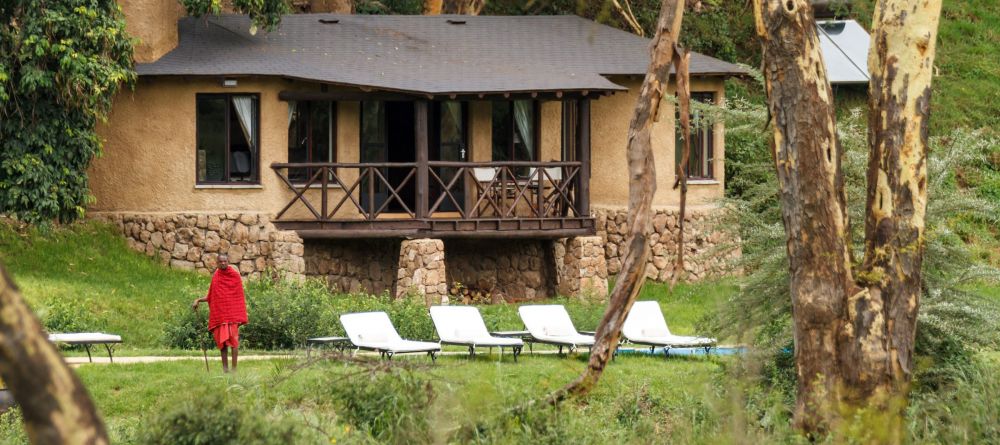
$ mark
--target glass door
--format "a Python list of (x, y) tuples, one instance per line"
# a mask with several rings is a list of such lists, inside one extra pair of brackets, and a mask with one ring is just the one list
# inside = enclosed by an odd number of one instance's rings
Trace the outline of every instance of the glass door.
[[(469, 156), (467, 140), (467, 111), (466, 102), (456, 101), (438, 101), (433, 103), (430, 137), (431, 135), (429, 160), (434, 161), (463, 162), (467, 161)], [(446, 197), (438, 207), (436, 212), (455, 212), (459, 210), (455, 203), (464, 208), (465, 204), (465, 184), (463, 178), (458, 178), (456, 183), (448, 191), (452, 198)], [(434, 167), (433, 171), (441, 179), (445, 186), (451, 183), (460, 172), (458, 167)], [(438, 181), (430, 179), (430, 206), (446, 191)]]

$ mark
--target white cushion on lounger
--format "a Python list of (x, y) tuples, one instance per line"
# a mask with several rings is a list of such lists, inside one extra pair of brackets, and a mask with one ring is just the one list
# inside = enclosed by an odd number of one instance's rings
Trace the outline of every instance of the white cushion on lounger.
[(432, 306), (429, 311), (441, 342), (477, 346), (520, 346), (524, 344), (520, 339), (497, 337), (490, 335), (478, 309), (473, 306)]
[(561, 305), (527, 305), (519, 307), (519, 313), (526, 328), (533, 337), (540, 341), (573, 346), (590, 346), (594, 344), (594, 336), (579, 334), (572, 322), (566, 309)]
[(116, 335), (101, 333), (55, 333), (48, 336), (48, 337), (51, 342), (71, 343), (120, 343), (122, 340), (120, 336)]
[(660, 346), (680, 347), (695, 346), (709, 346), (717, 343), (716, 339), (699, 337), (674, 335), (670, 332), (658, 302), (654, 301), (637, 301), (633, 305), (623, 326), (622, 333), (630, 342)]
[(347, 335), (354, 345), (363, 348), (383, 350), (395, 353), (430, 351), (437, 351), (441, 347), (436, 343), (405, 340), (400, 337), (385, 312), (369, 312), (365, 313), (354, 313), (341, 315), (340, 319)]

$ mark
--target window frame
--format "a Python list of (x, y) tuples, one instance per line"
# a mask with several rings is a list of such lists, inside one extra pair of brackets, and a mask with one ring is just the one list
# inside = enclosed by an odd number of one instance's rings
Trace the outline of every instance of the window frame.
[[(229, 92), (221, 93), (216, 92), (212, 93), (195, 93), (195, 141), (194, 145), (195, 151), (195, 186), (208, 185), (253, 185), (257, 186), (261, 185), (260, 159), (261, 146), (261, 94), (257, 92)], [(198, 177), (198, 142), (202, 130), (198, 124), (198, 104), (203, 99), (212, 99), (215, 98), (224, 98), (226, 103), (225, 124), (226, 130), (225, 139), (226, 151), (224, 181), (201, 181)], [(251, 167), (252, 177), (250, 181), (231, 181), (231, 168), (232, 144), (231, 138), (232, 126), (232, 100), (233, 96), (252, 96), (256, 98), (255, 117), (255, 134), (258, 141), (249, 141), (250, 145), (256, 143), (256, 148), (252, 150)]]
[[(696, 137), (689, 136), (691, 143), (691, 152), (687, 172), (687, 180), (715, 180), (715, 127), (713, 123), (707, 126), (698, 128), (692, 128), (692, 133)], [(680, 137), (682, 129), (680, 122), (679, 106), (677, 106), (675, 116), (675, 174), (679, 174), (683, 151), (683, 145)], [(713, 91), (691, 92), (691, 101), (715, 105), (717, 94)], [(697, 163), (697, 170), (693, 168), (695, 159), (704, 160), (705, 172), (701, 171), (702, 163)], [(694, 119), (693, 114), (689, 118)]]
[[(506, 161), (498, 161), (492, 158), (493, 154), (494, 143), (491, 141), (491, 160), (495, 162), (539, 162), (541, 155), (541, 110), (540, 101), (536, 99), (522, 99), (532, 101), (533, 116), (532, 123), (533, 127), (532, 132), (532, 137), (535, 149), (532, 160), (523, 160), (515, 159), (514, 138), (514, 133), (517, 132), (514, 111), (514, 101), (520, 99), (507, 99), (503, 100), (495, 100), (491, 101), (491, 113), (495, 103), (506, 103), (509, 108), (509, 117), (507, 121), (510, 131), (506, 150), (508, 158)], [(491, 120), (491, 140), (493, 135), (492, 120)]]
[[(338, 110), (337, 101), (329, 100), (318, 100), (314, 101), (295, 101), (297, 108), (307, 103), (308, 112), (306, 118), (306, 127), (305, 131), (307, 136), (306, 151), (306, 158), (305, 163), (320, 162), (336, 163), (338, 158), (338, 127), (337, 122)], [(312, 114), (315, 109), (314, 104), (325, 104), (329, 106), (329, 135), (330, 153), (331, 159), (327, 161), (318, 161), (313, 159), (314, 147), (315, 142), (313, 136), (314, 127)], [(305, 181), (298, 178), (292, 179), (293, 184), (300, 185), (305, 184), (312, 176), (316, 171), (312, 169), (306, 169)], [(292, 146), (289, 146), (286, 155), (290, 155)], [(289, 131), (291, 131), (291, 125), (289, 125)]]

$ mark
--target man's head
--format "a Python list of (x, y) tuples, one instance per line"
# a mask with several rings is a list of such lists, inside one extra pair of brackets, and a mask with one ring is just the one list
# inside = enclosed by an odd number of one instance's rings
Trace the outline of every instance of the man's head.
[(229, 259), (227, 255), (225, 254), (220, 254), (217, 258), (217, 269), (220, 270), (226, 270), (229, 266)]

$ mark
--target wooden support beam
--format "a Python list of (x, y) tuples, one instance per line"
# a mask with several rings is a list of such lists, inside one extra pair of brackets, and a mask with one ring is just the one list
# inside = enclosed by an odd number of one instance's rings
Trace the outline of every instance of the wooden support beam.
[(414, 133), (417, 169), (416, 180), (416, 210), (415, 208), (416, 219), (422, 219), (428, 217), (429, 197), (429, 168), (428, 163), (429, 157), (428, 124), (429, 120), (428, 115), (428, 101), (423, 100), (419, 100), (414, 103), (415, 128)]
[(590, 125), (591, 121), (590, 116), (590, 99), (582, 99), (578, 101), (578, 109), (577, 116), (578, 120), (577, 127), (576, 160), (581, 163), (580, 171), (577, 177), (576, 197), (577, 211), (578, 216), (583, 217), (589, 217), (590, 213), (589, 193), (590, 189), (591, 167), (591, 137)]

